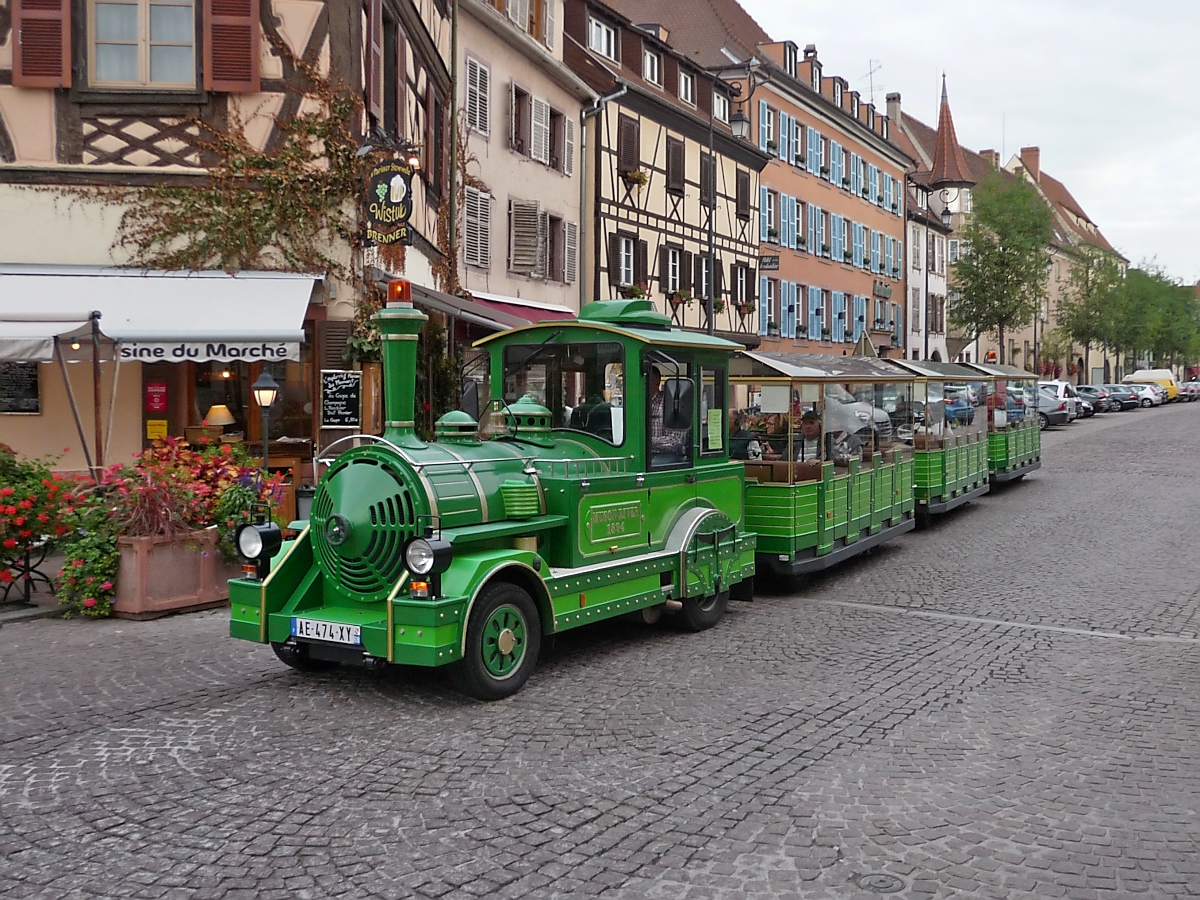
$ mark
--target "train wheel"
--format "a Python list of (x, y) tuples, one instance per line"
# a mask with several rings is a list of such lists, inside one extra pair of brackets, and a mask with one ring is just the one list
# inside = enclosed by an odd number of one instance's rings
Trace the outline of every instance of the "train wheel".
[(341, 664), (335, 661), (314, 659), (309, 656), (307, 647), (300, 645), (291, 645), (272, 641), (271, 646), (278, 659), (297, 671), (310, 674), (325, 672), (337, 667)]
[(685, 598), (681, 600), (683, 621), (689, 631), (698, 632), (711, 628), (717, 624), (723, 616), (731, 593), (727, 590), (714, 595), (698, 598)]
[(539, 616), (534, 602), (527, 592), (516, 585), (500, 582), (487, 587), (476, 603), (469, 620), (464, 658), (450, 667), (450, 676), (455, 686), (465, 694), (480, 700), (495, 700), (510, 696), (521, 689), (534, 669), (540, 648), (541, 630)]

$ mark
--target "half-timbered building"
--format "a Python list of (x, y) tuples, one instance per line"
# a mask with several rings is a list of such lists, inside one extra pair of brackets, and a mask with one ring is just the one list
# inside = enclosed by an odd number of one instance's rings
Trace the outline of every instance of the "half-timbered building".
[[(583, 181), (591, 213), (581, 225), (581, 240), (595, 298), (647, 295), (680, 326), (713, 331), (757, 345), (758, 223), (758, 177), (769, 156), (748, 142), (734, 136), (731, 125), (737, 88), (711, 74), (671, 46), (669, 32), (661, 26), (638, 25), (611, 6), (589, 0), (565, 0), (564, 60), (601, 98), (584, 115), (583, 141), (589, 149), (590, 170)], [(707, 298), (712, 286), (713, 318), (709, 320)]]
[[(86, 368), (37, 364), (41, 395), (37, 423), (0, 414), (0, 440), (32, 456), (71, 447), (61, 462), (65, 469), (126, 460), (154, 436), (182, 435), (212, 414), (251, 443), (264, 439), (249, 386), (267, 370), (282, 387), (271, 413), (269, 439), (288, 437), (297, 448), (332, 436), (323, 430), (319, 370), (347, 368), (344, 352), (357, 299), (351, 285), (321, 271), (294, 277), (208, 274), (192, 277), (186, 303), (170, 281), (155, 282), (149, 297), (142, 281), (104, 270), (130, 264), (130, 252), (116, 239), (123, 208), (119, 196), (88, 194), (86, 188), (163, 184), (203, 186), (210, 161), (197, 141), (205, 130), (228, 133), (236, 122), (250, 152), (278, 150), (286, 123), (314, 106), (303, 94), (304, 66), (362, 93), (364, 112), (353, 128), (378, 147), (410, 147), (420, 159), (412, 190), (411, 246), (405, 256), (406, 275), (432, 288), (439, 251), (438, 213), (448, 192), (448, 127), (450, 96), (450, 0), (0, 0), (0, 214), (5, 236), (0, 245), (0, 275), (9, 291), (27, 286), (80, 298), (75, 305), (101, 311), (101, 331), (129, 351), (138, 344), (129, 335), (142, 334), (145, 352), (102, 361), (102, 395), (113, 416), (102, 451), (94, 446), (87, 460), (74, 433), (68, 401), (73, 393), (85, 422), (95, 413)], [(356, 272), (376, 258), (360, 258), (345, 235), (329, 234), (326, 254)], [(158, 332), (150, 335), (150, 310), (177, 303)], [(175, 363), (155, 354), (169, 339), (184, 349)], [(265, 258), (263, 269), (287, 268), (282, 260)], [(273, 446), (276, 460), (302, 456)], [(253, 346), (280, 345), (267, 354)]]

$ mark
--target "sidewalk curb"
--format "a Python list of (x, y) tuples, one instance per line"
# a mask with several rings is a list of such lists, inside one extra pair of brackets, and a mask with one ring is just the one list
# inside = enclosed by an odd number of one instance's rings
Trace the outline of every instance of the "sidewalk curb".
[(0, 611), (0, 627), (11, 624), (61, 616), (63, 610), (59, 607), (35, 606), (33, 607)]

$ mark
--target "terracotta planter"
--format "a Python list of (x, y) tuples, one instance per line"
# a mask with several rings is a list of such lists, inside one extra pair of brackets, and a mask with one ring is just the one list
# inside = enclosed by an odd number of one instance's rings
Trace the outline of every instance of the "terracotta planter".
[(116, 594), (112, 606), (112, 616), (136, 619), (155, 618), (169, 613), (202, 609), (222, 605), (228, 602), (228, 579), (242, 575), (240, 567), (225, 562), (216, 546), (217, 534), (214, 528), (178, 537), (122, 537), (118, 539), (120, 558)]

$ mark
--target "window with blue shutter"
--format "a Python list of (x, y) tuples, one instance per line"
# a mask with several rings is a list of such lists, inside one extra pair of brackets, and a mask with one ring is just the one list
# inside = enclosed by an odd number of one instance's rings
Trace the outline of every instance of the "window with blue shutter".
[(763, 335), (767, 334), (767, 326), (769, 314), (768, 305), (767, 276), (761, 274), (759, 288), (759, 334)]
[(810, 338), (815, 340), (820, 338), (821, 334), (822, 311), (820, 310), (821, 298), (821, 289), (816, 287), (808, 287), (808, 324), (807, 333)]
[(850, 163), (850, 174), (851, 182), (849, 187), (852, 192), (857, 195), (861, 194), (861, 176), (859, 164), (859, 156), (855, 153), (851, 152), (849, 155)]
[(764, 185), (760, 185), (760, 241), (764, 242), (768, 240), (768, 230), (770, 226), (769, 220), (768, 199), (768, 188)]
[(872, 231), (871, 240), (871, 271), (877, 273), (880, 271), (881, 241), (881, 234), (877, 231)]
[(891, 276), (893, 265), (893, 251), (892, 238), (889, 236), (885, 236), (885, 262), (884, 273)]
[(902, 339), (902, 314), (901, 307), (897, 304), (892, 304), (892, 318), (893, 334), (896, 344), (899, 345)]
[(845, 319), (846, 315), (845, 304), (845, 293), (836, 290), (832, 294), (832, 324), (831, 331), (834, 342), (843, 342), (845, 338)]
[(791, 124), (792, 131), (791, 142), (793, 157), (790, 161), (793, 165), (799, 165), (803, 162), (802, 151), (801, 125), (798, 120), (792, 117)]
[(826, 253), (825, 248), (827, 241), (824, 211), (817, 206), (816, 211), (817, 245), (817, 251), (823, 255)]
[(820, 250), (817, 241), (817, 229), (816, 222), (817, 208), (814, 204), (809, 203), (807, 208), (808, 212), (807, 216), (808, 220), (807, 227), (807, 247), (809, 252), (816, 253)]
[(765, 152), (767, 151), (768, 131), (768, 106), (766, 100), (760, 100), (759, 109), (759, 149)]
[(820, 134), (813, 127), (807, 127), (807, 168), (810, 173), (819, 174), (820, 164)]
[(831, 232), (831, 252), (832, 258), (836, 261), (843, 261), (844, 255), (844, 218), (836, 214), (831, 214), (830, 220)]
[(863, 226), (859, 223), (852, 223), (853, 263), (857, 268), (863, 266), (864, 243)]
[(886, 209), (890, 211), (892, 207), (894, 194), (893, 193), (893, 180), (889, 174), (884, 173), (884, 205)]
[(790, 117), (785, 113), (780, 111), (779, 115), (778, 146), (778, 155), (780, 159), (786, 161), (790, 159)]
[(843, 151), (841, 145), (831, 140), (830, 147), (830, 179), (833, 184), (840, 187), (842, 183), (844, 165), (843, 162)]
[(853, 339), (856, 344), (861, 337), (866, 327), (865, 319), (866, 311), (866, 296), (855, 295), (853, 299)]
[(797, 335), (797, 329), (798, 317), (802, 300), (802, 288), (798, 283), (790, 282), (788, 320), (789, 336), (794, 339)]
[(873, 204), (878, 205), (878, 198), (879, 188), (878, 177), (879, 173), (876, 165), (870, 164), (868, 167), (868, 200)]

